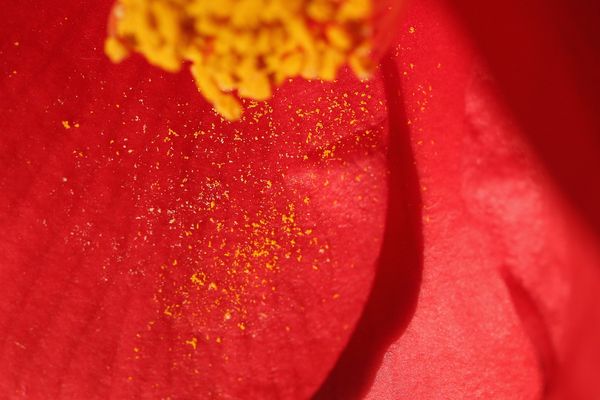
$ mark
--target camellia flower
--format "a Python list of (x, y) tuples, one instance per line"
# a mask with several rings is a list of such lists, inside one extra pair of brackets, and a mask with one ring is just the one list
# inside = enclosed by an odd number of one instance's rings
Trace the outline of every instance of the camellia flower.
[[(430, 0), (372, 2), (354, 1), (265, 1), (244, 10), (244, 2), (160, 1), (79, 2), (63, 1), (4, 3), (4, 22), (0, 30), (1, 95), (0, 178), (0, 398), (19, 399), (434, 399), (438, 398), (587, 399), (599, 395), (595, 377), (600, 359), (600, 316), (594, 301), (599, 288), (600, 152), (598, 5), (581, 2)], [(271, 29), (299, 34), (294, 39), (280, 32), (279, 53), (253, 52), (260, 44), (242, 34)], [(255, 13), (259, 21), (278, 4), (296, 12), (292, 17), (246, 27)], [(247, 57), (223, 62), (206, 37), (225, 35), (223, 54)], [(202, 17), (201, 3), (214, 8), (210, 18)], [(202, 35), (189, 35), (192, 22), (200, 24)], [(158, 10), (131, 14), (154, 3)], [(167, 25), (180, 18), (185, 30)], [(298, 49), (284, 47), (295, 40), (304, 44)], [(196, 15), (184, 7), (197, 3)], [(350, 15), (339, 17), (346, 2)]]

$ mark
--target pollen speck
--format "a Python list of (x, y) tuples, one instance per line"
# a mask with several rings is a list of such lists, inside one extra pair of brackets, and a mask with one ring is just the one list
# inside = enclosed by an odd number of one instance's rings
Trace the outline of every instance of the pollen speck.
[(198, 341), (196, 337), (192, 337), (190, 340), (186, 340), (185, 343), (189, 345), (195, 350), (196, 350)]

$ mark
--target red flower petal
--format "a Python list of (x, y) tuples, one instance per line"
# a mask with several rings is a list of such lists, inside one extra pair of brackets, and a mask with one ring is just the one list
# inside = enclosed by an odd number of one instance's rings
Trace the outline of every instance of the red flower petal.
[[(397, 293), (394, 300), (406, 304), (400, 312), (388, 314), (398, 323), (388, 334), (392, 343), (383, 357), (380, 352), (370, 354), (366, 362), (372, 367), (380, 365), (374, 379), (354, 363), (362, 355), (357, 336), (368, 337), (369, 332), (378, 332), (378, 327), (367, 326), (356, 335), (321, 392), (321, 398), (416, 399), (448, 398), (457, 399), (486, 398), (517, 399), (536, 398), (553, 390), (562, 371), (558, 364), (569, 351), (566, 347), (573, 302), (591, 301), (590, 292), (572, 297), (579, 273), (572, 267), (579, 265), (595, 286), (599, 279), (593, 271), (600, 259), (577, 220), (562, 203), (562, 193), (556, 192), (542, 165), (520, 138), (529, 124), (519, 125), (503, 107), (498, 94), (498, 85), (473, 50), (469, 38), (457, 22), (451, 9), (434, 0), (412, 1), (402, 27), (402, 34), (392, 64), (387, 61), (388, 80), (401, 75), (404, 109), (391, 107), (391, 115), (406, 113), (422, 193), (424, 254), (422, 283), (414, 316), (405, 293)], [(404, 260), (413, 261), (409, 250), (396, 252), (398, 271)], [(591, 357), (576, 374), (591, 373)], [(589, 386), (583, 391), (588, 397), (595, 391)], [(513, 45), (513, 41), (501, 42), (506, 48)], [(391, 135), (402, 135), (402, 127)], [(545, 128), (551, 123), (546, 114)]]
[(466, 0), (453, 2), (476, 38), (499, 81), (503, 92), (523, 127), (525, 133), (568, 198), (596, 233), (596, 237), (582, 240), (583, 256), (565, 267), (573, 270), (575, 277), (566, 344), (568, 351), (558, 373), (554, 396), (566, 399), (599, 397), (596, 373), (600, 364), (600, 346), (597, 338), (600, 333), (600, 314), (595, 304), (600, 284), (600, 272), (597, 253), (600, 228), (600, 186), (595, 184), (600, 166), (600, 40), (600, 4), (594, 1), (550, 2), (533, 0), (486, 3)]
[(600, 74), (600, 4), (594, 1), (560, 1), (550, 2), (542, 0), (483, 2), (475, 0), (453, 0), (451, 5), (460, 13), (498, 80), (500, 89), (510, 103), (511, 109), (524, 127), (524, 133), (532, 143), (565, 193), (575, 204), (586, 219), (600, 231), (600, 186), (590, 184), (600, 170)]
[(223, 123), (202, 100), (188, 74), (165, 75), (136, 59), (114, 67), (101, 52), (109, 3), (61, 2), (6, 3), (0, 35), (2, 42), (0, 182), (0, 274), (4, 293), (0, 302), (0, 392), (14, 398), (181, 398), (204, 397), (233, 398), (306, 398), (317, 388), (345, 345), (368, 295), (383, 234), (382, 227), (386, 207), (385, 110), (380, 79), (364, 85), (346, 76), (336, 85), (297, 82), (281, 90), (270, 105), (249, 106), (246, 120), (236, 124)]

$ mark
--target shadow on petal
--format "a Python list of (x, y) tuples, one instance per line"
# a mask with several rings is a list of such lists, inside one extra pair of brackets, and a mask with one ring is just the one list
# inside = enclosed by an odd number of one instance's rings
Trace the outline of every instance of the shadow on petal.
[(380, 364), (387, 347), (403, 333), (414, 313), (421, 281), (423, 245), (421, 219), (421, 199), (416, 169), (406, 122), (402, 96), (400, 92), (400, 78), (392, 57), (387, 56), (382, 63), (382, 70), (385, 82), (385, 89), (388, 108), (389, 140), (388, 163), (390, 172), (388, 180), (388, 207), (383, 244), (371, 293), (354, 333), (336, 365), (313, 399), (351, 399), (360, 398), (368, 389)]

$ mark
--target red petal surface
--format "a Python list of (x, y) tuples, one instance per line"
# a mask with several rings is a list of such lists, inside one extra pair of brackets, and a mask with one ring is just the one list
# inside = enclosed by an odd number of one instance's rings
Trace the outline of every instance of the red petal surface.
[(109, 63), (101, 50), (110, 2), (25, 2), (5, 3), (0, 31), (1, 98), (0, 141), (0, 279), (4, 284), (0, 301), (0, 392), (10, 398), (44, 399), (143, 398), (306, 398), (319, 386), (345, 345), (365, 303), (376, 269), (376, 261), (382, 241), (387, 199), (385, 99), (380, 78), (364, 84), (345, 76), (338, 84), (296, 82), (283, 87), (269, 105), (249, 105), (244, 121), (232, 124), (221, 121), (200, 98), (188, 74), (166, 75), (137, 58), (116, 66)]
[(523, 128), (523, 133), (533, 145), (562, 191), (595, 234), (592, 238), (582, 238), (583, 258), (568, 265), (575, 275), (566, 343), (568, 351), (557, 375), (557, 382), (551, 394), (564, 399), (595, 398), (600, 396), (596, 374), (600, 366), (600, 311), (596, 305), (597, 294), (600, 289), (600, 269), (597, 262), (590, 262), (598, 248), (600, 228), (600, 186), (596, 184), (600, 170), (600, 61), (600, 2), (587, 0), (571, 1), (544, 1), (540, 0), (487, 2), (456, 0), (451, 2), (459, 12), (498, 79), (499, 86)]
[(511, 109), (524, 129), (523, 131), (565, 193), (575, 204), (588, 222), (594, 224), (596, 231), (600, 233), (600, 186), (590, 184), (600, 170), (600, 58), (600, 2), (587, 0), (572, 1), (558, 0), (516, 0), (485, 2), (473, 0), (451, 0), (450, 5), (459, 13), (498, 80), (501, 92), (510, 103)]
[[(544, 90), (528, 97), (533, 115), (525, 124), (504, 108), (498, 87), (506, 83), (513, 94), (522, 92), (527, 79), (537, 79), (533, 75), (519, 76), (521, 59), (503, 58), (501, 67), (513, 66), (511, 77), (521, 77), (521, 87), (502, 79), (497, 82), (475, 50), (471, 38), (455, 17), (455, 10), (436, 0), (412, 1), (403, 20), (402, 33), (392, 61), (387, 61), (387, 81), (400, 75), (402, 104), (390, 105), (390, 114), (406, 114), (408, 126), (391, 130), (391, 138), (409, 132), (421, 188), (423, 252), (422, 283), (414, 312), (407, 294), (389, 291), (388, 301), (402, 304), (400, 313), (384, 313), (399, 322), (388, 333), (388, 350), (371, 353), (368, 362), (377, 371), (374, 379), (366, 372), (356, 368), (356, 361), (364, 358), (361, 342), (377, 329), (367, 325), (354, 336), (336, 369), (320, 392), (321, 398), (416, 399), (534, 399), (556, 393), (569, 368), (580, 366), (569, 374), (577, 390), (563, 391), (561, 398), (593, 398), (598, 389), (589, 384), (599, 361), (592, 338), (598, 325), (589, 309), (594, 304), (592, 288), (598, 287), (600, 261), (594, 240), (563, 201), (564, 194), (555, 189), (542, 164), (522, 139), (525, 128), (541, 135), (551, 134), (556, 147), (572, 138), (570, 131), (563, 131), (566, 116), (579, 117), (570, 104), (543, 108), (552, 100)], [(592, 145), (593, 124), (578, 120), (573, 126), (584, 124), (562, 154), (556, 149), (552, 172), (582, 152), (585, 162), (594, 153), (597, 158), (598, 147), (578, 148), (582, 141)], [(546, 78), (554, 69), (541, 72), (534, 86), (545, 85), (574, 97), (573, 88)], [(588, 193), (594, 198), (594, 188), (588, 186), (598, 169), (591, 168), (581, 175), (576, 185), (588, 180), (587, 192), (578, 186), (577, 196)], [(509, 50), (520, 38), (508, 36), (493, 43)], [(400, 248), (396, 255), (398, 270), (402, 260), (413, 260), (410, 250)], [(504, 25), (502, 15), (486, 15), (486, 24)], [(570, 344), (576, 332), (582, 342), (577, 355)], [(385, 309), (367, 309), (363, 321)], [(496, 62), (500, 60), (492, 45), (487, 50)], [(485, 9), (488, 2), (475, 2), (473, 9)], [(589, 330), (572, 330), (572, 320)], [(492, 32), (478, 21), (481, 31)], [(558, 127), (548, 128), (560, 118)], [(573, 160), (580, 168), (582, 160)], [(518, 98), (517, 107), (525, 101)]]

